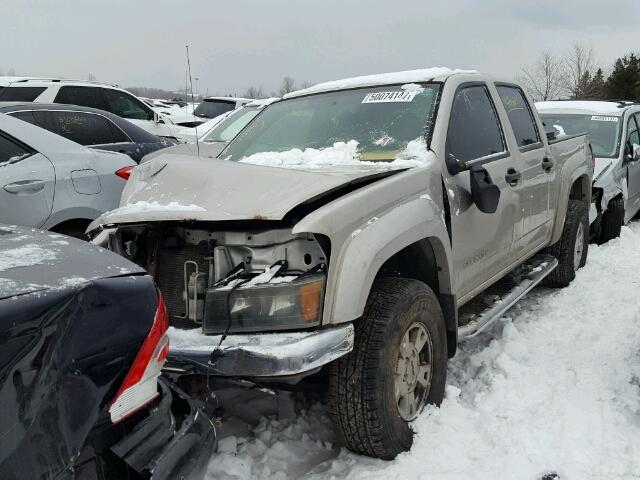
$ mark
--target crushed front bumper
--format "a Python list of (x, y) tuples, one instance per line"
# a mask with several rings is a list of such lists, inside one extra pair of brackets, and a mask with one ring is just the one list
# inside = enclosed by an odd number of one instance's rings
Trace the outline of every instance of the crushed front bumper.
[(169, 373), (183, 373), (194, 372), (229, 377), (259, 378), (264, 377), (288, 377), (312, 372), (350, 352), (354, 344), (354, 329), (352, 323), (339, 326), (306, 332), (286, 332), (227, 336), (218, 349), (221, 337), (204, 335), (196, 341), (185, 341), (178, 330), (171, 328), (169, 334), (171, 339), (169, 356), (164, 369)]

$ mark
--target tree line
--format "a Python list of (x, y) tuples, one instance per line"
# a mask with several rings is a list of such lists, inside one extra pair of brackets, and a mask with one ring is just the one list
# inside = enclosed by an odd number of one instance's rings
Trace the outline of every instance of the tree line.
[(522, 68), (518, 79), (534, 100), (539, 101), (562, 99), (585, 100), (605, 100), (610, 99), (635, 101), (640, 99), (640, 58), (634, 53), (629, 53), (615, 60), (609, 68), (603, 68), (596, 60), (593, 47), (589, 44), (573, 44), (563, 55), (547, 51), (542, 53), (536, 62), (532, 65)]

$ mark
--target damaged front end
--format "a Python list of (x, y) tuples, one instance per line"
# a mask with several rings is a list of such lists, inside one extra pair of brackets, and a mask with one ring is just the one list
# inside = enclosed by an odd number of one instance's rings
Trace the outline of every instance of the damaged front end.
[(308, 233), (295, 235), (279, 222), (257, 221), (253, 222), (217, 222), (207, 223), (165, 222), (125, 225), (104, 232), (99, 238), (103, 245), (145, 268), (154, 278), (163, 294), (170, 318), (171, 351), (167, 367), (177, 372), (194, 368), (202, 372), (226, 376), (257, 377), (283, 377), (313, 373), (323, 365), (349, 352), (353, 345), (353, 329), (351, 325), (328, 329), (321, 329), (330, 245), (326, 237)]

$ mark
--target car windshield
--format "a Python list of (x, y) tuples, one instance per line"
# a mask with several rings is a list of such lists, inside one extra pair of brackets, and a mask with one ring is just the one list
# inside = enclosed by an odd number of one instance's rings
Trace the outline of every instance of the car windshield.
[(235, 108), (235, 102), (230, 101), (216, 100), (204, 100), (196, 107), (193, 113), (198, 117), (209, 118), (213, 118), (218, 116), (222, 114)]
[(332, 147), (339, 142), (357, 143), (357, 158), (363, 161), (387, 161), (395, 158), (411, 141), (422, 137), (432, 118), (440, 84), (391, 85), (335, 91), (288, 99), (269, 106), (246, 127), (226, 148), (220, 157), (237, 161), (254, 154), (264, 152), (285, 152), (295, 149), (322, 149)]
[(614, 158), (618, 156), (621, 121), (621, 117), (615, 116), (584, 114), (552, 114), (542, 113), (541, 117), (547, 129), (554, 128), (561, 135), (568, 135), (586, 133), (590, 134), (590, 139), (593, 150), (596, 157)]
[(234, 138), (259, 112), (259, 107), (244, 107), (234, 112), (228, 117), (219, 123), (208, 133), (203, 137), (202, 141), (207, 143), (228, 142)]

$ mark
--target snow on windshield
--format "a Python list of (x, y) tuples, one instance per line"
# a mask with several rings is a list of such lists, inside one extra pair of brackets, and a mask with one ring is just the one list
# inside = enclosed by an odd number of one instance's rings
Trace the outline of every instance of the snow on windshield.
[(365, 156), (361, 156), (358, 151), (358, 143), (355, 139), (347, 142), (337, 142), (331, 147), (319, 149), (309, 148), (302, 150), (297, 148), (282, 152), (260, 152), (242, 159), (239, 163), (247, 163), (257, 165), (286, 168), (309, 169), (323, 168), (329, 166), (360, 166), (364, 165), (381, 169), (388, 169), (411, 168), (425, 166), (432, 160), (432, 155), (428, 150), (424, 139), (420, 138), (407, 143), (406, 148), (387, 161), (367, 161)]

